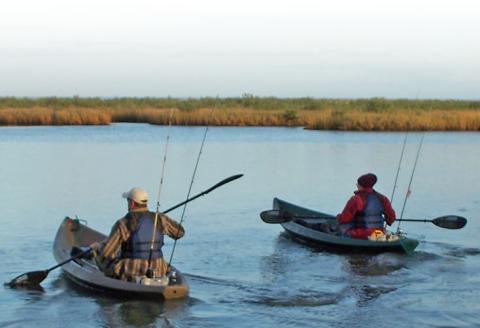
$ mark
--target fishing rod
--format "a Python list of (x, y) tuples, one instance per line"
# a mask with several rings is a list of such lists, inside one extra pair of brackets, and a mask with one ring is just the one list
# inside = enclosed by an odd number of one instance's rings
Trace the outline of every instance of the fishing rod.
[(407, 191), (405, 195), (404, 201), (399, 221), (397, 228), (397, 232), (398, 234), (400, 230), (400, 226), (403, 218), (403, 214), (406, 206), (407, 200), (411, 193), (411, 186), (416, 168), (423, 143), (424, 138), (425, 134), (423, 132), (421, 139), (417, 152), (412, 172), (408, 186)]
[(408, 131), (407, 131), (404, 138), (401, 154), (399, 161), (397, 170), (394, 182), (394, 184), (391, 197), (390, 200), (391, 203), (393, 203), (393, 200), (396, 188), (397, 188), (397, 183), (399, 175), (399, 170), (400, 172), (401, 165), (403, 158), (407, 140), (408, 135)]
[[(209, 130), (209, 126), (207, 125), (205, 129), (205, 130), (199, 151), (194, 169), (190, 183), (190, 184), (187, 195), (187, 199), (189, 198), (193, 184), (196, 174), (200, 158), (203, 151), (203, 149), (208, 131)], [(186, 209), (186, 202), (185, 204), (182, 211), (181, 217), (177, 231), (175, 240), (172, 249), (171, 255), (168, 263), (168, 267), (170, 267), (172, 262), (173, 257), (181, 227), (182, 222), (183, 222)]]
[(157, 197), (156, 208), (153, 228), (152, 235), (149, 252), (148, 263), (148, 268), (145, 275), (149, 278), (153, 278), (152, 259), (154, 246), (156, 238), (157, 232), (158, 220), (160, 204), (161, 191), (163, 186), (165, 169), (166, 165), (168, 148), (170, 137), (171, 123), (173, 115), (173, 110), (171, 108), (168, 122), (168, 126), (166, 135), (166, 139), (164, 149), (164, 155), (162, 165), (160, 182)]

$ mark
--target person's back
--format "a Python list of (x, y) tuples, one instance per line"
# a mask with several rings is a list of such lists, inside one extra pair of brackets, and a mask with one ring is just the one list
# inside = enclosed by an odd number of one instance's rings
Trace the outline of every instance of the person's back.
[[(144, 212), (136, 212), (138, 213), (131, 212), (127, 214), (127, 221), (134, 221), (130, 225), (131, 238), (129, 238), (129, 242), (123, 245), (121, 254), (123, 258), (155, 259), (163, 256), (162, 250), (163, 242), (163, 235), (155, 225), (155, 213), (146, 211)], [(152, 240), (153, 229), (157, 229), (156, 230), (153, 242)]]
[[(168, 272), (168, 264), (164, 261), (162, 252), (163, 240), (164, 234), (174, 239), (181, 238), (184, 234), (184, 230), (182, 226), (168, 217), (167, 215), (160, 213), (156, 214), (148, 211), (147, 204), (148, 195), (145, 191), (139, 188), (134, 188), (122, 196), (128, 200), (128, 213), (122, 218), (115, 223), (109, 236), (97, 249), (95, 256), (96, 261), (102, 271), (108, 276), (124, 280), (132, 281), (139, 277), (146, 276), (149, 269), (153, 277), (162, 277)], [(155, 237), (152, 245), (152, 240), (155, 231)], [(156, 218), (156, 229), (154, 229), (155, 225)]]
[(385, 222), (390, 225), (395, 221), (395, 213), (387, 197), (375, 191), (372, 186), (377, 182), (377, 178), (373, 173), (368, 173), (358, 178), (357, 183), (357, 190), (347, 203), (342, 213), (337, 215), (337, 221), (343, 234), (352, 238), (360, 238), (365, 239), (376, 230), (383, 231)]

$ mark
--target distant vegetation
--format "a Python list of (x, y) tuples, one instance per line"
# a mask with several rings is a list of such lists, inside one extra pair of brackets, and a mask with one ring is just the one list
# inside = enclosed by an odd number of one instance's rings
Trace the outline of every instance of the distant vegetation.
[(192, 125), (243, 126), (301, 126), (311, 129), (332, 130), (379, 131), (429, 130), (436, 131), (480, 131), (480, 101), (440, 100), (415, 100), (401, 99), (389, 100), (382, 98), (358, 99), (270, 98), (258, 97), (248, 94), (238, 98), (195, 98), (189, 99), (167, 98), (115, 98), (111, 99), (74, 97), (70, 98), (20, 98), (8, 97), (0, 98), (0, 125), (102, 125), (114, 122), (129, 122), (159, 124)]

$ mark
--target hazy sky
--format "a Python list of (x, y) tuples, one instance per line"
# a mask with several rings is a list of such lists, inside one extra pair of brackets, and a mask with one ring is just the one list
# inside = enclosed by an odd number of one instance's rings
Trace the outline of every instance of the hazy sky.
[(143, 96), (166, 97), (240, 96), (245, 93), (261, 96), (351, 98), (363, 97), (480, 99), (480, 2), (473, 0), (363, 0), (254, 0), (176, 0), (162, 1), (84, 0), (80, 1), (50, 0), (1, 0), (0, 5), (0, 96)]

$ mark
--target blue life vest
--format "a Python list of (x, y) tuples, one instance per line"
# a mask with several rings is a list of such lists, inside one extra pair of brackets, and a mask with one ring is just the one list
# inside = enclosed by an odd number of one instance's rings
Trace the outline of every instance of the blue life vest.
[(356, 215), (354, 219), (356, 228), (366, 228), (364, 229), (376, 228), (383, 229), (384, 223), (384, 219), (383, 215), (384, 211), (384, 206), (376, 192), (371, 193), (365, 193), (363, 198), (365, 203), (363, 210)]
[(383, 215), (384, 211), (384, 207), (382, 202), (379, 196), (376, 192), (369, 193), (362, 192), (360, 195), (364, 202), (364, 206), (363, 210), (357, 213), (351, 222), (341, 225), (341, 229), (344, 233), (351, 229), (370, 229), (374, 228), (383, 229), (384, 223), (384, 219)]
[[(150, 258), (149, 257), (151, 244), (154, 224), (155, 217), (155, 213), (145, 212), (138, 220), (134, 231), (131, 232), (130, 240), (128, 241), (126, 246), (122, 252), (122, 258), (146, 259)], [(164, 236), (159, 230), (159, 225), (160, 217), (157, 217), (157, 230), (154, 243), (153, 242), (152, 259), (160, 258), (163, 257), (162, 248), (164, 241)]]

